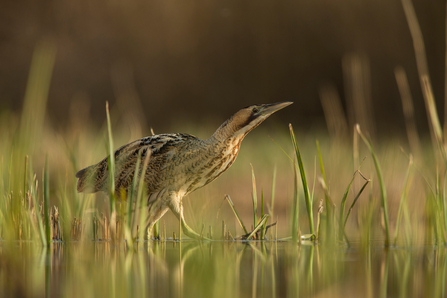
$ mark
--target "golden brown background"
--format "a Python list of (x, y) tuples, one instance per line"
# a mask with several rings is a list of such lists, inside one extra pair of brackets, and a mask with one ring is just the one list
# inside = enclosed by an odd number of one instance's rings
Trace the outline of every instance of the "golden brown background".
[[(121, 100), (121, 109), (128, 109), (158, 132), (168, 130), (172, 123), (193, 120), (219, 123), (241, 107), (256, 103), (283, 101), (294, 101), (295, 105), (281, 112), (284, 119), (295, 123), (304, 129), (325, 126), (324, 117), (319, 95), (320, 88), (328, 83), (335, 87), (346, 110), (346, 73), (343, 69), (343, 60), (353, 55), (361, 57), (368, 69), (372, 107), (369, 112), (378, 129), (386, 133), (391, 131), (402, 132), (404, 127), (401, 103), (394, 73), (395, 66), (403, 66), (408, 76), (416, 110), (416, 119), (419, 129), (427, 130), (425, 110), (417, 72), (413, 44), (400, 0), (368, 0), (264, 1), (142, 0), (120, 1), (84, 0), (1, 1), (0, 10), (0, 111), (5, 109), (19, 111), (23, 100), (33, 51), (40, 41), (49, 40), (57, 51), (48, 102), (49, 119), (57, 126), (65, 127), (68, 114), (82, 102), (88, 117), (100, 124), (105, 120), (105, 100), (114, 103)], [(445, 59), (445, 0), (414, 0), (414, 5), (424, 38), (432, 84), (439, 111), (443, 111)], [(351, 117), (349, 123), (357, 121)]]

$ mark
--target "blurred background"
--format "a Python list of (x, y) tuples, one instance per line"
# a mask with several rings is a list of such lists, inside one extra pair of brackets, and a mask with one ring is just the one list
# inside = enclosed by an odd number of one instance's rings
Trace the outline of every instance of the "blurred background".
[[(3, 1), (0, 5), (0, 111), (20, 112), (23, 104), (33, 52), (42, 41), (55, 51), (54, 67), (48, 95), (47, 118), (54, 127), (61, 129), (69, 125), (70, 114), (83, 114), (77, 121), (88, 119), (99, 126), (104, 122), (106, 101), (134, 119), (146, 124), (143, 133), (148, 134), (151, 125), (157, 133), (169, 131), (174, 125), (194, 119), (195, 124), (211, 123), (213, 129), (240, 108), (251, 104), (294, 100), (294, 105), (274, 116), (277, 121), (291, 122), (301, 129), (326, 128), (323, 105), (325, 98), (333, 99), (350, 127), (356, 122), (365, 121), (369, 131), (384, 134), (405, 132), (405, 125), (401, 102), (394, 71), (400, 65), (406, 73), (414, 103), (416, 123), (421, 133), (428, 132), (425, 108), (417, 70), (413, 44), (401, 1), (368, 0), (264, 1), (223, 1), (127, 0), (82, 0), (24, 1)], [(446, 1), (413, 0), (424, 40), (430, 77), (442, 122), (444, 106), (445, 42)], [(363, 113), (356, 113), (354, 101), (364, 101)], [(360, 79), (360, 91), (350, 87), (359, 84)]]

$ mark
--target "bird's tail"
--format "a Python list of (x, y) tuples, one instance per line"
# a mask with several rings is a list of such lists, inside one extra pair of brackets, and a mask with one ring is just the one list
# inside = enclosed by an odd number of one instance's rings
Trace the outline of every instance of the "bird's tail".
[(83, 169), (76, 173), (76, 178), (78, 178), (77, 185), (77, 191), (85, 193), (92, 193), (104, 190), (107, 185), (108, 184), (103, 182), (107, 180), (108, 175), (107, 164), (107, 158), (96, 165), (93, 165)]

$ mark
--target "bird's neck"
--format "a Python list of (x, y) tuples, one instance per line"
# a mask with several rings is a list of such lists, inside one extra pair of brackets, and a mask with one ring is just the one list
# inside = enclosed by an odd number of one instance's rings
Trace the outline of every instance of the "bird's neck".
[(232, 118), (226, 120), (214, 133), (208, 140), (212, 142), (219, 143), (224, 142), (234, 136), (236, 132), (236, 129), (232, 123)]

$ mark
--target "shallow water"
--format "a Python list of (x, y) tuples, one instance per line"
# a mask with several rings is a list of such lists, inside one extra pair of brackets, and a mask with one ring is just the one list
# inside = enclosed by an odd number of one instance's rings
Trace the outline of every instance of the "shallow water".
[(447, 265), (446, 248), (424, 247), (409, 249), (385, 249), (381, 246), (355, 247), (316, 245), (298, 245), (287, 242), (255, 242), (217, 241), (200, 243), (195, 241), (171, 242), (151, 242), (139, 243), (132, 249), (128, 249), (125, 243), (86, 242), (54, 243), (47, 250), (34, 242), (0, 242), (0, 297), (44, 297), (47, 293), (51, 297), (138, 297), (271, 297), (368, 297), (444, 297)]

